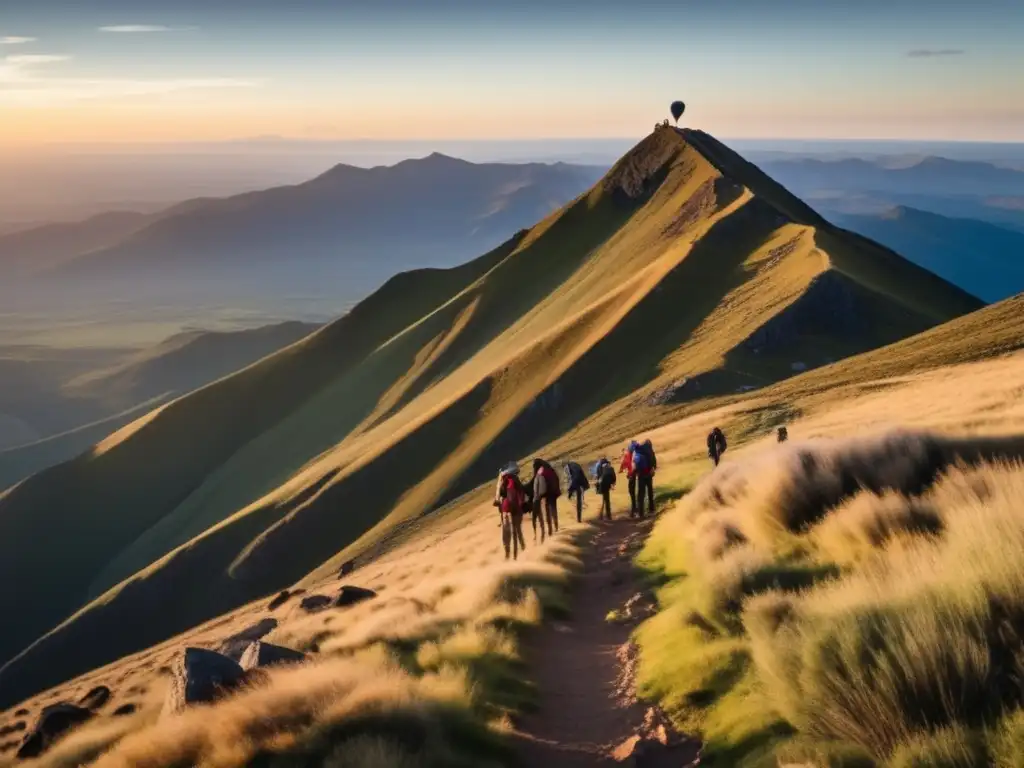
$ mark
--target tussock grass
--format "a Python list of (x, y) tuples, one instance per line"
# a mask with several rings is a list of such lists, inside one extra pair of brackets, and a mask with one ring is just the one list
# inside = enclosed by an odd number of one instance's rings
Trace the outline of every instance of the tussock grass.
[(948, 439), (925, 433), (898, 431), (867, 438), (789, 444), (718, 469), (660, 521), (639, 562), (666, 581), (658, 594), (663, 610), (640, 629), (642, 691), (663, 701), (677, 720), (702, 731), (708, 755), (743, 765), (792, 764), (933, 766), (1020, 765), (1024, 730), (1024, 577), (1024, 468), (1020, 440)]
[(561, 536), (517, 563), (482, 561), (478, 567), (452, 568), (424, 578), (406, 588), (384, 589), (378, 598), (341, 611), (301, 616), (283, 623), (267, 639), (293, 647), (320, 648), (308, 663), (273, 669), (231, 698), (157, 720), (155, 712), (100, 727), (86, 727), (61, 741), (37, 764), (42, 768), (63, 768), (88, 763), (99, 768), (169, 768), (188, 765), (273, 768), (301, 765), (417, 768), (506, 765), (514, 758), (505, 736), (510, 715), (534, 705), (534, 690), (518, 650), (521, 632), (540, 623), (549, 611), (563, 611), (572, 570), (581, 562), (572, 537)]

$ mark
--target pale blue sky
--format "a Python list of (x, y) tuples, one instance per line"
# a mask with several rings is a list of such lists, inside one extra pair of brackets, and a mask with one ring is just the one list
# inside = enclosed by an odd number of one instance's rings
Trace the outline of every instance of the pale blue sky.
[(147, 0), (0, 0), (0, 142), (215, 139), (268, 134), (325, 138), (515, 138), (640, 135), (665, 114), (668, 101), (682, 97), (689, 105), (684, 121), (726, 137), (885, 138), (1024, 141), (1024, 1), (862, 0), (700, 0), (606, 2), (602, 0), (518, 0), (514, 3), (458, 0)]

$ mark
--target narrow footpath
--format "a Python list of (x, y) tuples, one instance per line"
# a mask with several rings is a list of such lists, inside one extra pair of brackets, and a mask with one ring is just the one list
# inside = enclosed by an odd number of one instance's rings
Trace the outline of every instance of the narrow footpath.
[[(517, 728), (523, 765), (533, 768), (631, 765), (652, 768), (692, 766), (697, 763), (699, 744), (675, 733), (659, 708), (637, 701), (635, 690), (636, 647), (630, 642), (630, 631), (655, 608), (652, 600), (635, 577), (632, 561), (650, 530), (652, 520), (640, 522), (621, 517), (610, 522), (592, 522), (596, 530), (584, 550), (584, 571), (574, 588), (571, 619), (547, 624), (527, 643), (526, 654), (539, 688), (540, 710), (522, 717)], [(625, 620), (612, 622), (606, 618), (614, 610)]]

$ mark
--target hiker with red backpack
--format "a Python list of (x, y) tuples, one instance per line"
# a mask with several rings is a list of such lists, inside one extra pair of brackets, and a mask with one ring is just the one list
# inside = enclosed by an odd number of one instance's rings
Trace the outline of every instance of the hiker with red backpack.
[(511, 462), (499, 472), (498, 484), (494, 503), (498, 507), (501, 520), (502, 538), (506, 561), (511, 556), (517, 560), (520, 549), (525, 551), (526, 545), (522, 527), (526, 498), (525, 490), (519, 478), (519, 467), (515, 462)]
[(533, 462), (534, 475), (533, 486), (533, 494), (534, 514), (537, 515), (541, 509), (544, 516), (541, 521), (542, 537), (543, 541), (543, 529), (546, 521), (548, 536), (559, 530), (557, 508), (557, 498), (561, 495), (561, 491), (558, 474), (551, 465), (543, 459), (535, 458)]
[(631, 461), (633, 472), (637, 479), (637, 486), (638, 498), (637, 513), (640, 518), (644, 518), (644, 502), (646, 497), (650, 515), (654, 515), (654, 504), (653, 475), (656, 469), (656, 455), (654, 451), (652, 442), (648, 439), (642, 443), (632, 442), (630, 447), (632, 448)]

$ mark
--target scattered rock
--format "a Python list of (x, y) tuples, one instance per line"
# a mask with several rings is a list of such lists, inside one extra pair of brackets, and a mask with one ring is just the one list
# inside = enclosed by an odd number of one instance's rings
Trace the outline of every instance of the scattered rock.
[(343, 577), (348, 575), (354, 571), (356, 562), (355, 559), (351, 559), (342, 564), (340, 572), (340, 576)]
[(267, 609), (272, 611), (284, 604), (292, 597), (292, 593), (287, 589), (282, 591), (268, 604)]
[(23, 721), (17, 721), (1, 728), (0, 729), (0, 737), (7, 736), (13, 733), (23, 732), (26, 728), (26, 723)]
[(0, 743), (0, 753), (4, 753), (9, 751), (13, 749), (18, 746), (20, 742), (16, 740), (12, 740), (4, 743)]
[(251, 643), (242, 655), (239, 663), (242, 669), (247, 671), (254, 669), (283, 664), (290, 664), (304, 661), (306, 657), (302, 652), (285, 647), (259, 641)]
[(93, 713), (89, 710), (67, 702), (62, 702), (45, 707), (41, 712), (33, 729), (24, 739), (17, 753), (18, 757), (23, 759), (37, 757), (49, 748), (57, 739), (68, 731), (85, 722), (93, 717)]
[(141, 695), (146, 693), (148, 689), (145, 685), (134, 685), (127, 689), (126, 693), (130, 695)]
[(79, 705), (94, 711), (104, 706), (111, 696), (111, 692), (109, 688), (101, 685), (94, 688), (84, 695), (79, 702)]
[(244, 680), (245, 672), (236, 661), (220, 653), (205, 649), (190, 647), (185, 649), (176, 666), (174, 678), (168, 692), (163, 711), (164, 715), (181, 712), (188, 706), (201, 703), (208, 703), (237, 687)]
[(137, 705), (134, 703), (126, 703), (116, 708), (112, 713), (112, 716), (119, 717), (131, 715), (137, 711)]
[(17, 710), (14, 714), (18, 717), (22, 717), (26, 716), (31, 712), (26, 708), (22, 708)]
[(254, 642), (261, 639), (275, 629), (278, 625), (278, 621), (273, 618), (264, 618), (255, 624), (225, 639), (218, 649), (220, 653), (237, 662), (248, 647)]
[(300, 603), (300, 608), (310, 613), (317, 612), (326, 608), (332, 603), (332, 599), (326, 595), (315, 594), (304, 598)]
[(639, 621), (651, 616), (655, 612), (656, 606), (650, 595), (640, 592), (638, 592), (628, 599), (624, 605), (622, 611), (624, 618), (631, 621)]
[(377, 596), (376, 592), (370, 589), (347, 585), (342, 587), (333, 604), (337, 607), (342, 607), (354, 605)]

